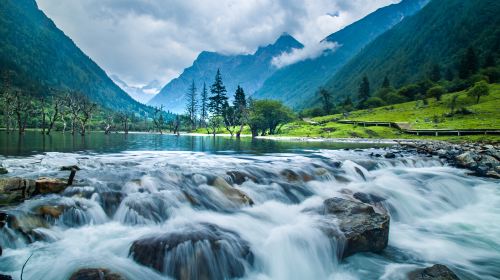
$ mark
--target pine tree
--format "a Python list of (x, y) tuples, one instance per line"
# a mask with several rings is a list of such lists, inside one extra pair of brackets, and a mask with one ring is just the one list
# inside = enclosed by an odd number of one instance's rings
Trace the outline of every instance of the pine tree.
[(369, 81), (367, 76), (365, 75), (362, 79), (362, 80), (359, 86), (358, 92), (358, 96), (359, 104), (362, 105), (365, 101), (369, 99), (370, 95), (370, 86)]
[(382, 88), (386, 88), (384, 89), (390, 88), (390, 82), (387, 75), (384, 78), (384, 79), (382, 83)]
[(208, 93), (205, 82), (203, 85), (203, 88), (201, 94), (200, 114), (200, 118), (202, 123), (202, 125), (206, 126), (206, 122), (208, 118)]
[(235, 118), (236, 119), (235, 124), (239, 126), (239, 128), (236, 132), (236, 136), (239, 138), (243, 129), (245, 122), (247, 111), (247, 102), (244, 90), (238, 85), (236, 92), (235, 92), (233, 105)]
[(329, 114), (332, 110), (333, 106), (332, 101), (332, 96), (330, 92), (323, 88), (321, 88), (319, 92), (320, 95), (322, 100), (324, 113), (327, 114)]
[(439, 64), (435, 63), (431, 68), (428, 75), (430, 80), (434, 82), (437, 82), (441, 80), (441, 69), (439, 65)]
[(190, 86), (186, 95), (187, 106), (186, 107), (186, 113), (188, 117), (191, 124), (193, 130), (196, 129), (196, 124), (197, 112), (198, 104), (196, 91), (197, 91), (194, 80), (193, 79), (191, 86)]
[(209, 102), (208, 106), (209, 110), (213, 115), (220, 116), (224, 115), (224, 105), (228, 98), (226, 94), (227, 91), (223, 83), (221, 74), (218, 68), (215, 78), (214, 82), (210, 89), (212, 96), (209, 97)]
[(234, 97), (233, 106), (236, 108), (246, 108), (247, 104), (247, 103), (245, 95), (243, 88), (241, 88), (238, 84)]
[(473, 47), (469, 47), (459, 63), (459, 77), (462, 79), (466, 79), (477, 72), (478, 68), (478, 59), (475, 51)]

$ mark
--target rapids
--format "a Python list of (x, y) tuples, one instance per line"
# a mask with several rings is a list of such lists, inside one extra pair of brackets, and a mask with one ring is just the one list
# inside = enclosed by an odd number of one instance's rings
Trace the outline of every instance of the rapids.
[[(166, 234), (182, 245), (168, 252), (160, 266), (181, 263), (188, 266), (195, 261), (185, 257), (190, 250), (200, 252), (209, 259), (207, 273), (218, 278), (241, 276), (246, 279), (405, 279), (405, 275), (414, 269), (439, 263), (447, 265), (462, 279), (499, 279), (500, 272), (500, 181), (468, 176), (466, 171), (447, 166), (437, 158), (406, 154), (395, 159), (375, 158), (370, 153), (385, 153), (382, 149), (373, 148), (362, 150), (312, 150), (299, 153), (253, 154), (214, 154), (202, 152), (182, 152), (132, 151), (107, 154), (50, 152), (31, 156), (3, 158), (2, 163), (11, 172), (7, 175), (34, 178), (41, 176), (66, 177), (67, 173), (59, 171), (60, 166), (78, 165), (82, 170), (77, 173), (76, 183), (61, 194), (38, 197), (2, 211), (16, 214), (35, 233), (28, 237), (6, 226), (0, 230), (0, 245), (4, 249), (0, 261), (0, 274), (8, 274), (18, 279), (25, 260), (32, 255), (24, 271), (24, 279), (68, 279), (71, 274), (81, 268), (106, 268), (129, 279), (167, 279), (173, 272), (165, 268), (162, 273), (136, 262), (131, 254), (131, 245), (138, 239)], [(326, 198), (349, 197), (356, 192), (370, 193), (386, 199), (382, 203), (391, 216), (389, 244), (382, 254), (359, 253), (340, 261), (339, 255), (344, 244), (330, 240), (321, 229), (324, 219), (310, 210), (320, 206)], [(252, 199), (253, 205), (239, 203), (208, 183), (218, 177), (223, 178)], [(210, 236), (223, 236), (225, 241), (216, 248), (203, 241), (191, 244), (185, 244), (179, 234), (189, 231), (196, 240), (199, 231)], [(39, 220), (28, 218), (41, 205), (57, 206), (64, 210), (61, 214)], [(246, 181), (230, 174), (241, 174), (248, 176)], [(224, 267), (229, 267), (232, 274), (224, 274)]]

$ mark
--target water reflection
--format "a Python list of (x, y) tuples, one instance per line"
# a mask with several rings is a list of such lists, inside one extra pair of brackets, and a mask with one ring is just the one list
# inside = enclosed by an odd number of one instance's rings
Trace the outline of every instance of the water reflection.
[(50, 135), (43, 135), (39, 132), (30, 131), (21, 136), (16, 133), (8, 134), (4, 131), (0, 131), (0, 154), (6, 156), (24, 156), (48, 152), (81, 152), (104, 153), (113, 153), (125, 151), (191, 151), (217, 153), (247, 153), (254, 154), (280, 152), (296, 152), (306, 149), (334, 149), (380, 147), (381, 144), (377, 145), (364, 143), (302, 142), (277, 141), (258, 139), (253, 139), (246, 137), (239, 139), (227, 137), (191, 136), (185, 136), (133, 133), (127, 135), (123, 134), (112, 134), (108, 135), (98, 132), (91, 133), (85, 136), (57, 133)]

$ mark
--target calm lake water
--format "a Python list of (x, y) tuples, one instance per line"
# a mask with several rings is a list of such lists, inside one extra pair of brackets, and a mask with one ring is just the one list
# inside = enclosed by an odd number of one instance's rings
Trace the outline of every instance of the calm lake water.
[(331, 149), (357, 148), (380, 147), (385, 145), (379, 144), (319, 142), (279, 141), (259, 139), (253, 139), (249, 137), (238, 139), (227, 137), (195, 136), (182, 136), (138, 133), (106, 135), (100, 132), (94, 132), (82, 137), (78, 135), (64, 134), (56, 132), (51, 135), (42, 135), (38, 132), (29, 131), (22, 135), (15, 133), (8, 134), (0, 130), (0, 154), (6, 156), (24, 156), (48, 152), (80, 152), (103, 153), (114, 153), (126, 151), (188, 151), (218, 153), (248, 153), (252, 154), (286, 152), (298, 152), (302, 150)]
[[(372, 153), (385, 154), (385, 150), (372, 144), (313, 142), (294, 142), (213, 137), (140, 134), (111, 134), (93, 133), (85, 137), (57, 134), (48, 137), (32, 131), (22, 136), (0, 133), (0, 162), (10, 173), (0, 176), (29, 178), (50, 177), (63, 178), (68, 176), (68, 171), (61, 171), (60, 166), (75, 165), (80, 167), (73, 184), (61, 193), (40, 196), (0, 209), (17, 223), (5, 223), (0, 229), (0, 247), (4, 248), (0, 260), (0, 274), (9, 275), (18, 280), (24, 267), (23, 280), (67, 280), (78, 270), (88, 268), (105, 268), (130, 280), (199, 279), (299, 280), (308, 279), (351, 280), (363, 279), (406, 280), (411, 271), (440, 263), (448, 266), (462, 279), (500, 279), (500, 199), (500, 181), (470, 176), (465, 170), (452, 167), (437, 157), (428, 157), (410, 153), (397, 153), (397, 158), (373, 157)], [(356, 201), (356, 193), (370, 194), (382, 199), (375, 207), (391, 216), (388, 247), (380, 253), (359, 253), (341, 260), (341, 254), (346, 245), (343, 240), (326, 234), (337, 229), (338, 223), (335, 217), (323, 215), (321, 209), (325, 200), (336, 197)], [(152, 244), (151, 250), (133, 244)], [(161, 241), (172, 245), (163, 251)]]

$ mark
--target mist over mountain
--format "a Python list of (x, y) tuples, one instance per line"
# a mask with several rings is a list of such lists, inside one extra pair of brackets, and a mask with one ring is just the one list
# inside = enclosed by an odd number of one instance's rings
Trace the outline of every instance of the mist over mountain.
[(152, 81), (146, 85), (142, 86), (132, 86), (128, 84), (124, 81), (117, 75), (110, 75), (111, 79), (123, 90), (127, 93), (138, 102), (145, 104), (148, 102), (161, 90), (162, 86), (160, 82), (156, 80)]
[(213, 82), (217, 69), (221, 71), (229, 96), (232, 96), (238, 85), (244, 88), (247, 94), (251, 94), (261, 87), (264, 81), (278, 69), (271, 63), (273, 58), (304, 46), (289, 34), (283, 34), (272, 44), (259, 48), (254, 54), (240, 55), (226, 55), (213, 52), (201, 52), (191, 67), (185, 69), (181, 75), (167, 84), (148, 104), (153, 106), (164, 105), (165, 109), (173, 112), (180, 113), (184, 111), (185, 104), (184, 100), (186, 91), (193, 81), (194, 81), (198, 89), (202, 88), (204, 82), (209, 87)]
[(404, 19), (416, 13), (430, 1), (428, 0), (403, 0), (400, 3), (381, 8), (358, 21), (327, 37), (323, 41), (324, 43), (328, 42), (336, 45), (336, 47), (324, 51), (323, 54), (313, 59), (307, 59), (280, 69), (271, 75), (264, 83), (262, 87), (253, 96), (254, 98), (269, 99), (277, 99), (282, 101), (296, 109), (302, 108), (311, 105), (319, 88), (329, 80), (336, 72), (365, 46), (380, 35), (394, 26)]

